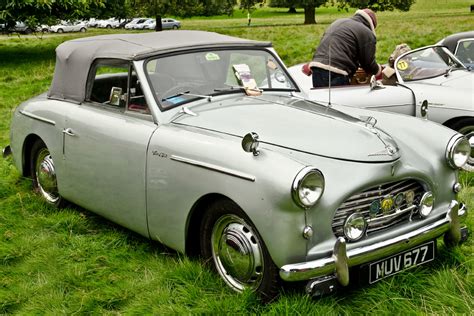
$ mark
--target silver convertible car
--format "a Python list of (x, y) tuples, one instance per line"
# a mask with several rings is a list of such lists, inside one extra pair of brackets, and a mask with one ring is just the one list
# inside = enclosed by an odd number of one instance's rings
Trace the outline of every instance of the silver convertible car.
[(266, 300), (276, 297), (283, 282), (306, 281), (308, 294), (319, 295), (350, 284), (351, 272), (364, 273), (366, 282), (373, 283), (406, 269), (436, 259), (437, 237), (444, 236), (446, 245), (454, 245), (466, 238), (466, 228), (460, 223), (467, 209), (456, 197), (459, 190), (458, 170), (466, 164), (470, 150), (469, 143), (463, 135), (432, 122), (411, 117), (347, 107), (332, 108), (305, 99), (270, 43), (247, 40), (201, 31), (178, 31), (140, 34), (117, 34), (70, 40), (58, 46), (54, 77), (50, 90), (18, 106), (11, 123), (11, 145), (4, 150), (5, 155), (12, 151), (15, 165), (23, 175), (32, 177), (34, 189), (49, 203), (60, 207), (68, 200), (145, 236), (186, 254), (200, 256), (213, 267), (231, 288), (238, 291), (250, 288)]
[[(293, 66), (289, 68), (290, 73), (311, 100), (325, 104), (340, 105), (399, 113), (428, 119), (444, 125), (466, 135), (474, 148), (474, 73), (465, 67), (446, 47), (438, 46), (428, 46), (404, 53), (395, 60), (394, 67), (396, 78), (396, 85), (381, 85), (374, 82), (371, 86), (368, 81), (364, 84), (359, 84), (333, 88), (330, 93), (328, 88), (313, 89), (311, 77), (306, 76), (301, 70), (302, 65)], [(474, 170), (474, 151), (466, 167), (469, 170)]]

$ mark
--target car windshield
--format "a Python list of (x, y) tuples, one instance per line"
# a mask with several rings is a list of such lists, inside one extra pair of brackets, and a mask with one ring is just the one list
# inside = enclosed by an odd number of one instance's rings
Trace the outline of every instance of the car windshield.
[(280, 63), (269, 51), (262, 49), (226, 49), (220, 49), (186, 53), (149, 59), (145, 66), (147, 76), (159, 105), (164, 110), (202, 98), (222, 94), (240, 92), (250, 89), (259, 93), (270, 90), (289, 91), (295, 90), (295, 86)]
[(455, 54), (458, 59), (462, 62), (463, 62), (465, 66), (473, 68), (474, 66), (474, 39), (470, 37), (470, 39), (459, 40), (459, 41), (456, 48)]
[(452, 58), (444, 47), (426, 47), (428, 48), (413, 51), (399, 58), (396, 63), (396, 68), (399, 74), (404, 81), (411, 81), (431, 78), (443, 75), (448, 76), (451, 71), (458, 69), (464, 69), (464, 67), (458, 62)]

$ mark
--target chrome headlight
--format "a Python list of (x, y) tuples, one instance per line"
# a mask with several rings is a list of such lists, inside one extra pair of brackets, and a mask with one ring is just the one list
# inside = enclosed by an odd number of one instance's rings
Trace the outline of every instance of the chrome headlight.
[(354, 213), (348, 217), (345, 222), (343, 227), (344, 231), (344, 235), (351, 241), (356, 241), (363, 237), (366, 231), (367, 227), (367, 222), (362, 214), (358, 213)]
[(424, 194), (420, 201), (419, 207), (419, 211), (420, 215), (424, 218), (428, 216), (431, 212), (433, 208), (434, 204), (434, 195), (429, 191), (425, 193)]
[(454, 168), (462, 168), (467, 162), (471, 154), (471, 147), (469, 141), (465, 137), (461, 135), (457, 135), (452, 138), (449, 142), (446, 151), (446, 158), (449, 165)]
[(314, 168), (310, 167), (306, 167), (299, 172), (295, 178), (293, 182), (292, 189), (292, 197), (296, 204), (303, 208), (309, 208), (316, 204), (322, 195), (324, 191), (325, 182), (324, 177), (320, 171)]

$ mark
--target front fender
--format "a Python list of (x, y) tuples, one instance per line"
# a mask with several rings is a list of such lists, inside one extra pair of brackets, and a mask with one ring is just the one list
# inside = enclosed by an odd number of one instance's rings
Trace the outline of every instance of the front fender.
[(243, 151), (241, 144), (241, 138), (217, 133), (197, 128), (169, 124), (161, 126), (152, 137), (147, 160), (147, 190), (148, 220), (150, 237), (181, 251), (185, 250), (186, 227), (194, 204), (202, 197), (211, 194), (216, 194), (227, 197), (237, 203), (253, 222), (265, 243), (274, 262), (280, 266), (286, 263), (298, 260), (305, 256), (307, 249), (307, 242), (301, 234), (305, 225), (305, 212), (295, 205), (291, 197), (291, 187), (296, 174), (306, 166), (287, 155), (274, 151), (269, 147), (262, 145), (258, 157)]

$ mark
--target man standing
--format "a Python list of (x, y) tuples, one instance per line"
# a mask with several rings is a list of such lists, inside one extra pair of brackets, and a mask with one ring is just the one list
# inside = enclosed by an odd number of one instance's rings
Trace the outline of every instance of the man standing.
[(313, 57), (313, 61), (307, 64), (305, 73), (312, 74), (313, 84), (314, 88), (321, 87), (328, 87), (330, 81), (332, 86), (343, 85), (350, 84), (350, 80), (359, 67), (363, 68), (368, 75), (380, 75), (381, 71), (380, 65), (375, 61), (376, 43), (375, 29), (377, 25), (377, 19), (375, 14), (371, 9), (357, 10), (353, 17), (340, 19), (333, 22), (324, 34), (316, 51)]

